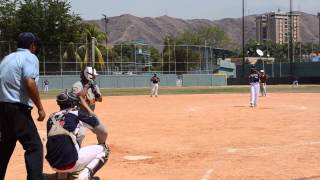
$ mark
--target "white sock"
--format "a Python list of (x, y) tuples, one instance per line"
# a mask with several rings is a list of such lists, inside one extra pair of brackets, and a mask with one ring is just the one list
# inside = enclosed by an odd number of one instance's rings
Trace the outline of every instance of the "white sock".
[(88, 168), (86, 168), (81, 171), (80, 172), (78, 178), (78, 180), (90, 180), (91, 176), (90, 178), (90, 173)]

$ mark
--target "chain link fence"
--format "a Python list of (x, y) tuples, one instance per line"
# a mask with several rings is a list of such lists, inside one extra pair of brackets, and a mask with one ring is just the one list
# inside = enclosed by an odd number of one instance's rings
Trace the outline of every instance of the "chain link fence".
[[(49, 44), (43, 43), (40, 54), (38, 55), (40, 63), (40, 75), (78, 75), (83, 67), (87, 65), (94, 65), (98, 72), (103, 75), (139, 75), (155, 73), (168, 74), (211, 74), (216, 72), (219, 67), (219, 59), (229, 58), (233, 56), (232, 52), (226, 50), (208, 46), (190, 45), (177, 45), (173, 44), (167, 45), (161, 45), (138, 43), (127, 43), (117, 44), (106, 47), (100, 44), (93, 45), (90, 43), (64, 43), (60, 42), (55, 44)], [(310, 63), (316, 57), (315, 53), (303, 48), (303, 46), (297, 46), (295, 52), (294, 63)], [(16, 42), (6, 42), (0, 41), (0, 59), (16, 49)], [(288, 55), (277, 56), (275, 53), (274, 58), (271, 64), (279, 64), (288, 62)], [(288, 66), (280, 66), (272, 69), (272, 74), (278, 74), (283, 75), (287, 70)], [(94, 50), (95, 62), (92, 61), (93, 54)], [(263, 63), (270, 64), (268, 61), (256, 63)]]
[[(151, 45), (139, 43), (123, 43), (106, 47), (99, 44), (95, 45), (95, 61), (94, 65), (100, 74), (111, 75), (128, 74), (126, 75), (156, 73), (170, 74), (211, 74), (216, 70), (218, 59), (229, 57), (232, 52), (207, 46), (191, 45)], [(93, 65), (92, 60), (92, 43), (67, 43), (47, 44), (43, 43), (40, 54), (38, 55), (40, 63), (40, 71), (41, 75), (70, 75), (79, 74), (82, 68), (87, 65)], [(16, 47), (16, 42), (0, 42), (0, 59), (11, 52), (15, 51)]]

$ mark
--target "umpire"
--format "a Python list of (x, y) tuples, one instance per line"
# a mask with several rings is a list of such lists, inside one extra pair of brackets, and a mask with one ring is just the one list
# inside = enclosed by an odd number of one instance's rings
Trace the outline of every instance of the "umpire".
[(17, 51), (10, 54), (4, 58), (0, 65), (0, 157), (0, 180), (4, 179), (8, 163), (13, 152), (17, 141), (21, 143), (26, 154), (24, 154), (27, 172), (27, 180), (42, 180), (43, 162), (43, 146), (36, 127), (31, 115), (32, 107), (34, 103), (38, 110), (38, 121), (43, 121), (46, 115), (41, 102), (37, 86), (39, 75), (39, 62), (36, 55), (40, 46), (39, 39), (33, 34), (29, 32), (25, 32), (18, 35), (18, 47)]

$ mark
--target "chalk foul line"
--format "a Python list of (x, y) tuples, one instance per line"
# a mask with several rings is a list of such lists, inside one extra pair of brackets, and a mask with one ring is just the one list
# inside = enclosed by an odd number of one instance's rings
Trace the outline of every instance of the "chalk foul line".
[(204, 175), (201, 179), (202, 180), (208, 180), (209, 179), (211, 174), (212, 174), (213, 170), (214, 169), (209, 169)]
[(319, 145), (320, 143), (320, 141), (316, 141), (314, 142), (309, 142), (293, 144), (285, 145), (269, 146), (249, 147), (251, 148), (228, 148), (226, 151), (229, 153), (235, 153), (243, 151), (250, 151), (267, 150), (274, 149), (289, 148), (293, 147), (306, 146)]

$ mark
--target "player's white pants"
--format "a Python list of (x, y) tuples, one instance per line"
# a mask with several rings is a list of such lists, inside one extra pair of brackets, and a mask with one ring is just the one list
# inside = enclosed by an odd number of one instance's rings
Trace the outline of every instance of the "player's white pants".
[(99, 160), (104, 158), (106, 156), (106, 152), (104, 151), (104, 147), (100, 145), (91, 145), (79, 149), (78, 154), (78, 159), (74, 167), (70, 169), (64, 170), (59, 170), (54, 168), (55, 171), (61, 173), (66, 173), (77, 172), (82, 170), (86, 168), (93, 169), (99, 164)]
[(250, 83), (251, 96), (250, 97), (250, 104), (255, 106), (256, 104), (257, 106), (257, 101), (259, 93), (259, 89), (260, 87), (259, 82), (255, 83)]
[(153, 95), (158, 96), (158, 92), (159, 84), (157, 83), (153, 84), (155, 83), (152, 83), (151, 93), (151, 97)]
[(48, 92), (49, 86), (48, 85), (44, 85), (44, 91), (47, 92)]
[(266, 96), (267, 90), (266, 91), (267, 86), (266, 83), (260, 83), (260, 90), (261, 96)]

